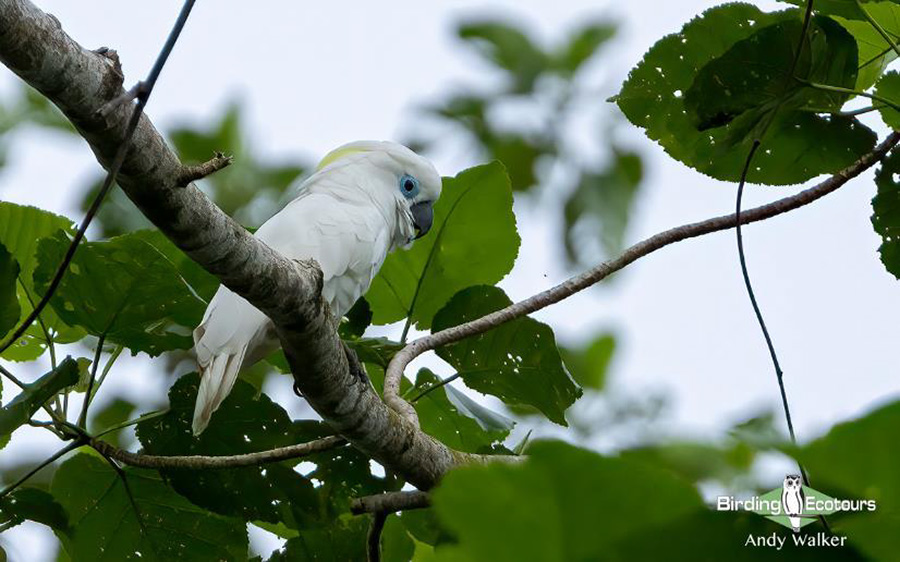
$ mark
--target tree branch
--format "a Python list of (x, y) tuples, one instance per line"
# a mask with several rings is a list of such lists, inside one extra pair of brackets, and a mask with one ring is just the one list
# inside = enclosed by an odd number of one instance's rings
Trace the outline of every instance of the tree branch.
[[(455, 451), (426, 434), (388, 408), (370, 386), (351, 374), (331, 314), (321, 297), (322, 273), (315, 262), (288, 260), (257, 239), (220, 210), (196, 186), (178, 187), (186, 169), (146, 116), (142, 114), (117, 179), (120, 186), (146, 217), (188, 256), (272, 319), (292, 370), (297, 388), (331, 427), (355, 447), (417, 487), (430, 489), (449, 468), (481, 457)], [(129, 104), (108, 104), (123, 95), (123, 77), (110, 57), (82, 48), (61, 29), (59, 22), (26, 0), (0, 0), (0, 61), (59, 107), (89, 144), (102, 166), (109, 167), (122, 140), (131, 111)]]
[[(393, 357), (385, 373), (384, 390), (386, 403), (393, 405), (399, 402), (410, 406), (399, 394), (400, 382), (404, 370), (409, 363), (424, 352), (468, 338), (561, 301), (595, 284), (639, 259), (670, 244), (707, 234), (733, 228), (738, 224), (735, 213), (676, 227), (656, 234), (630, 247), (617, 257), (604, 262), (581, 274), (571, 278), (556, 286), (480, 318), (420, 338), (409, 343)], [(900, 132), (894, 131), (870, 152), (845, 169), (840, 171), (817, 185), (793, 195), (741, 213), (741, 224), (762, 221), (807, 205), (834, 191), (878, 162), (900, 141)], [(406, 409), (395, 408), (401, 413)]]
[(395, 491), (352, 499), (350, 508), (352, 513), (356, 515), (367, 513), (390, 513), (400, 511), (426, 508), (431, 506), (430, 496), (425, 492), (419, 491)]
[(88, 444), (102, 454), (128, 465), (142, 468), (161, 469), (222, 469), (255, 466), (303, 457), (342, 446), (347, 443), (342, 437), (330, 436), (312, 441), (275, 449), (240, 455), (216, 456), (191, 455), (187, 456), (163, 456), (134, 453), (120, 449), (104, 441), (97, 439), (89, 439)]

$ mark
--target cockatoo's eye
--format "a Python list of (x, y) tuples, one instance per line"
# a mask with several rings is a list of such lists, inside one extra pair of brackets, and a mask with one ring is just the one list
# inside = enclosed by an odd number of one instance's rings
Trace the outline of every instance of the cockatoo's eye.
[(405, 174), (400, 177), (399, 186), (400, 192), (408, 199), (414, 198), (419, 192), (419, 183), (416, 178), (407, 174)]

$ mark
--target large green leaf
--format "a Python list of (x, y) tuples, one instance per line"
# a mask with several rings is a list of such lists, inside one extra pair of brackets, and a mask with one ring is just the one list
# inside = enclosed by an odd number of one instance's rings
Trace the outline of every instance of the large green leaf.
[(872, 221), (875, 231), (882, 237), (882, 243), (879, 249), (881, 260), (887, 270), (900, 280), (900, 183), (896, 180), (900, 172), (900, 151), (895, 150), (884, 159), (876, 174), (875, 180), (877, 187), (877, 195), (872, 199), (873, 212)]
[(605, 560), (610, 546), (627, 537), (637, 535), (646, 539), (645, 529), (674, 520), (703, 507), (701, 499), (693, 487), (665, 470), (616, 458), (609, 458), (559, 442), (533, 444), (526, 461), (516, 464), (495, 464), (457, 469), (447, 475), (433, 494), (434, 506), (442, 522), (458, 539), (458, 545), (438, 548), (438, 553), (445, 549), (454, 552), (461, 560), (498, 562), (527, 560), (532, 561)]
[[(477, 452), (489, 450), (492, 444), (504, 441), (512, 427), (511, 423), (484, 428), (476, 420), (461, 413), (448, 397), (447, 386), (430, 391), (414, 403), (415, 405), (423, 431), (436, 438), (451, 448), (466, 452)], [(418, 373), (415, 386), (410, 393), (415, 396), (438, 383), (440, 379), (431, 371), (423, 368)]]
[[(33, 304), (40, 300), (42, 293), (37, 292), (33, 286), (32, 276), (37, 263), (36, 251), (39, 242), (44, 238), (52, 235), (60, 230), (70, 233), (74, 232), (72, 220), (34, 207), (19, 205), (7, 202), (0, 202), (0, 242), (20, 265), (17, 280), (17, 295), (22, 317), (33, 311)], [(16, 361), (32, 361), (43, 353), (47, 345), (45, 334), (40, 323), (49, 330), (54, 341), (60, 343), (68, 343), (76, 341), (85, 335), (81, 328), (72, 328), (59, 319), (51, 307), (46, 307), (39, 316), (42, 323), (36, 322), (30, 327), (24, 336), (1, 356), (5, 359)]]
[(0, 410), (0, 438), (8, 436), (17, 428), (28, 421), (35, 412), (47, 401), (63, 389), (77, 383), (79, 376), (79, 368), (77, 362), (68, 356), (58, 366), (55, 370), (49, 372), (30, 384), (27, 384), (20, 394)]
[(474, 284), (493, 284), (501, 280), (511, 269), (517, 255), (520, 241), (512, 208), (512, 191), (502, 164), (492, 163), (465, 170), (454, 178), (445, 178), (442, 194), (434, 209), (434, 223), (430, 233), (414, 243), (409, 251), (396, 251), (387, 258), (366, 296), (371, 306), (374, 324), (385, 324), (409, 317), (423, 329), (430, 328), (433, 316), (457, 291)]
[[(438, 355), (452, 365), (461, 375), (467, 386), (481, 392), (494, 395), (511, 404), (525, 404), (535, 407), (556, 423), (567, 426), (564, 412), (583, 392), (563, 367), (551, 327), (526, 316), (509, 322), (487, 332), (437, 350)], [(432, 331), (439, 331), (475, 319), (513, 303), (498, 287), (476, 286), (458, 292), (435, 317)]]
[(13, 255), (0, 242), (0, 341), (2, 341), (7, 332), (17, 325), (20, 315), (20, 308), (17, 297), (17, 280), (19, 273), (19, 266)]
[(740, 118), (731, 129), (727, 140), (738, 142), (751, 138), (764, 138), (765, 129), (775, 117), (799, 109), (821, 112), (838, 111), (847, 98), (847, 94), (814, 89), (799, 80), (845, 88), (854, 88), (857, 75), (857, 51), (855, 39), (842, 27), (826, 16), (812, 17), (797, 59), (797, 51), (803, 23), (796, 19), (789, 19), (769, 25), (733, 45), (726, 53), (706, 64), (697, 74), (693, 83), (684, 96), (684, 106), (699, 131), (725, 126)]
[[(672, 157), (701, 172), (721, 180), (737, 181), (755, 136), (767, 121), (760, 116), (769, 114), (763, 99), (741, 94), (742, 78), (749, 82), (755, 72), (764, 78), (760, 70), (771, 64), (780, 70), (789, 51), (777, 52), (778, 60), (765, 59), (767, 49), (789, 45), (787, 39), (763, 46), (736, 65), (747, 74), (735, 73), (737, 80), (732, 90), (721, 91), (719, 96), (705, 95), (697, 97), (695, 116), (686, 108), (685, 97), (702, 69), (766, 27), (782, 22), (797, 21), (801, 14), (796, 10), (769, 14), (747, 4), (732, 3), (710, 9), (684, 26), (681, 32), (666, 37), (657, 42), (632, 71), (615, 100), (631, 122), (644, 129), (648, 137), (659, 142)], [(762, 149), (758, 153), (748, 176), (750, 182), (782, 185), (801, 182), (820, 174), (840, 170), (871, 149), (876, 139), (874, 133), (854, 119), (821, 116), (803, 111), (780, 112), (772, 124), (768, 126)], [(824, 24), (825, 53), (838, 55), (835, 61), (841, 69), (850, 57), (851, 41), (831, 24)], [(724, 126), (699, 132), (697, 124), (714, 125), (714, 115), (723, 113), (723, 121), (741, 107), (744, 112)], [(831, 61), (817, 48), (812, 67), (830, 69)], [(739, 51), (752, 51), (752, 43), (745, 43)], [(702, 108), (704, 103), (710, 104), (713, 114)], [(830, 70), (815, 75), (832, 75)]]
[(859, 419), (834, 426), (828, 434), (800, 449), (797, 456), (809, 471), (815, 487), (834, 497), (845, 498), (871, 499), (878, 503), (875, 511), (865, 511), (845, 515), (833, 522), (836, 533), (850, 536), (850, 541), (875, 560), (895, 559), (900, 551), (900, 464), (900, 450), (890, 445), (896, 441), (896, 432), (900, 424), (900, 402), (895, 401), (874, 411)]
[[(155, 471), (124, 468), (124, 475), (128, 483), (127, 490), (118, 474), (103, 460), (91, 455), (79, 454), (65, 462), (56, 472), (51, 487), (52, 494), (67, 511), (74, 532), (62, 541), (70, 558), (75, 561), (117, 562), (122, 561), (167, 562), (172, 560), (187, 561), (246, 561), (248, 544), (245, 524), (237, 519), (221, 517), (198, 508), (171, 490)], [(134, 506), (128, 496), (128, 491), (133, 495)]]
[[(134, 353), (142, 351), (154, 356), (171, 349), (189, 349), (192, 345), (190, 331), (201, 319), (206, 304), (193, 293), (172, 263), (140, 234), (126, 234), (107, 241), (82, 243), (51, 302), (58, 315), (69, 323), (82, 326), (90, 333), (127, 347)], [(64, 234), (58, 234), (42, 241), (38, 249), (41, 258), (34, 274), (35, 286), (45, 289), (70, 241)]]

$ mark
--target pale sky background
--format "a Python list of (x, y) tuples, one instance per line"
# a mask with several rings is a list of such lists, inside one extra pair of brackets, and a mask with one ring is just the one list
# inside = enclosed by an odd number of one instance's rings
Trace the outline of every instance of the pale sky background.
[[(479, 59), (453, 36), (454, 22), (475, 15), (510, 15), (525, 22), (550, 43), (589, 17), (605, 15), (622, 24), (619, 35), (589, 71), (602, 99), (616, 92), (627, 72), (653, 43), (714, 3), (700, 0), (606, 2), (602, 0), (414, 2), (253, 2), (199, 1), (151, 99), (147, 112), (161, 130), (185, 121), (208, 122), (232, 99), (241, 99), (256, 152), (272, 158), (300, 155), (311, 161), (336, 146), (355, 139), (399, 139), (417, 131), (413, 108), (456, 85), (482, 77)], [(878, 238), (871, 223), (872, 172), (807, 208), (746, 228), (745, 241), (752, 278), (783, 364), (798, 436), (805, 441), (822, 434), (833, 422), (857, 416), (900, 395), (897, 374), (899, 287), (877, 259)], [(668, 430), (677, 435), (717, 436), (731, 424), (767, 409), (780, 409), (778, 393), (768, 356), (740, 278), (733, 231), (681, 243), (632, 264), (608, 289), (587, 291), (535, 316), (552, 325), (561, 340), (576, 343), (604, 328), (616, 330), (620, 341), (610, 384), (631, 396), (665, 391), (672, 400)], [(146, 75), (180, 7), (180, 1), (39, 0), (38, 5), (57, 16), (67, 32), (89, 49), (108, 45), (120, 53), (129, 86)], [(712, 180), (668, 158), (659, 147), (629, 125), (622, 130), (627, 143), (645, 157), (646, 179), (626, 237), (629, 244), (666, 228), (733, 211), (735, 185)], [(0, 199), (40, 206), (80, 220), (79, 190), (98, 167), (83, 141), (31, 129), (17, 134), (7, 167), (0, 172)], [(530, 205), (516, 206), (523, 243), (516, 269), (501, 285), (517, 301), (571, 275), (560, 266), (557, 226)], [(104, 392), (163, 403), (167, 385), (146, 375), (142, 360), (119, 361)], [(13, 561), (43, 561), (49, 556), (46, 527), (25, 523), (2, 538)], [(51, 451), (58, 446), (48, 433), (25, 427), (0, 454), (0, 466)], [(783, 196), (799, 188), (748, 187), (746, 208)], [(445, 176), (474, 163), (457, 154), (435, 161)], [(17, 78), (0, 68), (0, 97), (13, 91)], [(291, 412), (302, 413), (291, 393), (277, 392)], [(253, 543), (268, 552), (274, 545), (256, 536)], [(765, 10), (780, 5), (764, 1)]]

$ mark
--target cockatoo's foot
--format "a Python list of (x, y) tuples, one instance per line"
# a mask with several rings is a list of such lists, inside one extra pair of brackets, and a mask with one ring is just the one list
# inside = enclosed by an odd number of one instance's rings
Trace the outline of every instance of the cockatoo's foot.
[(342, 345), (349, 364), (350, 373), (356, 377), (362, 382), (368, 386), (374, 388), (369, 378), (364, 366), (360, 361), (355, 351), (349, 347), (346, 343), (342, 341)]

